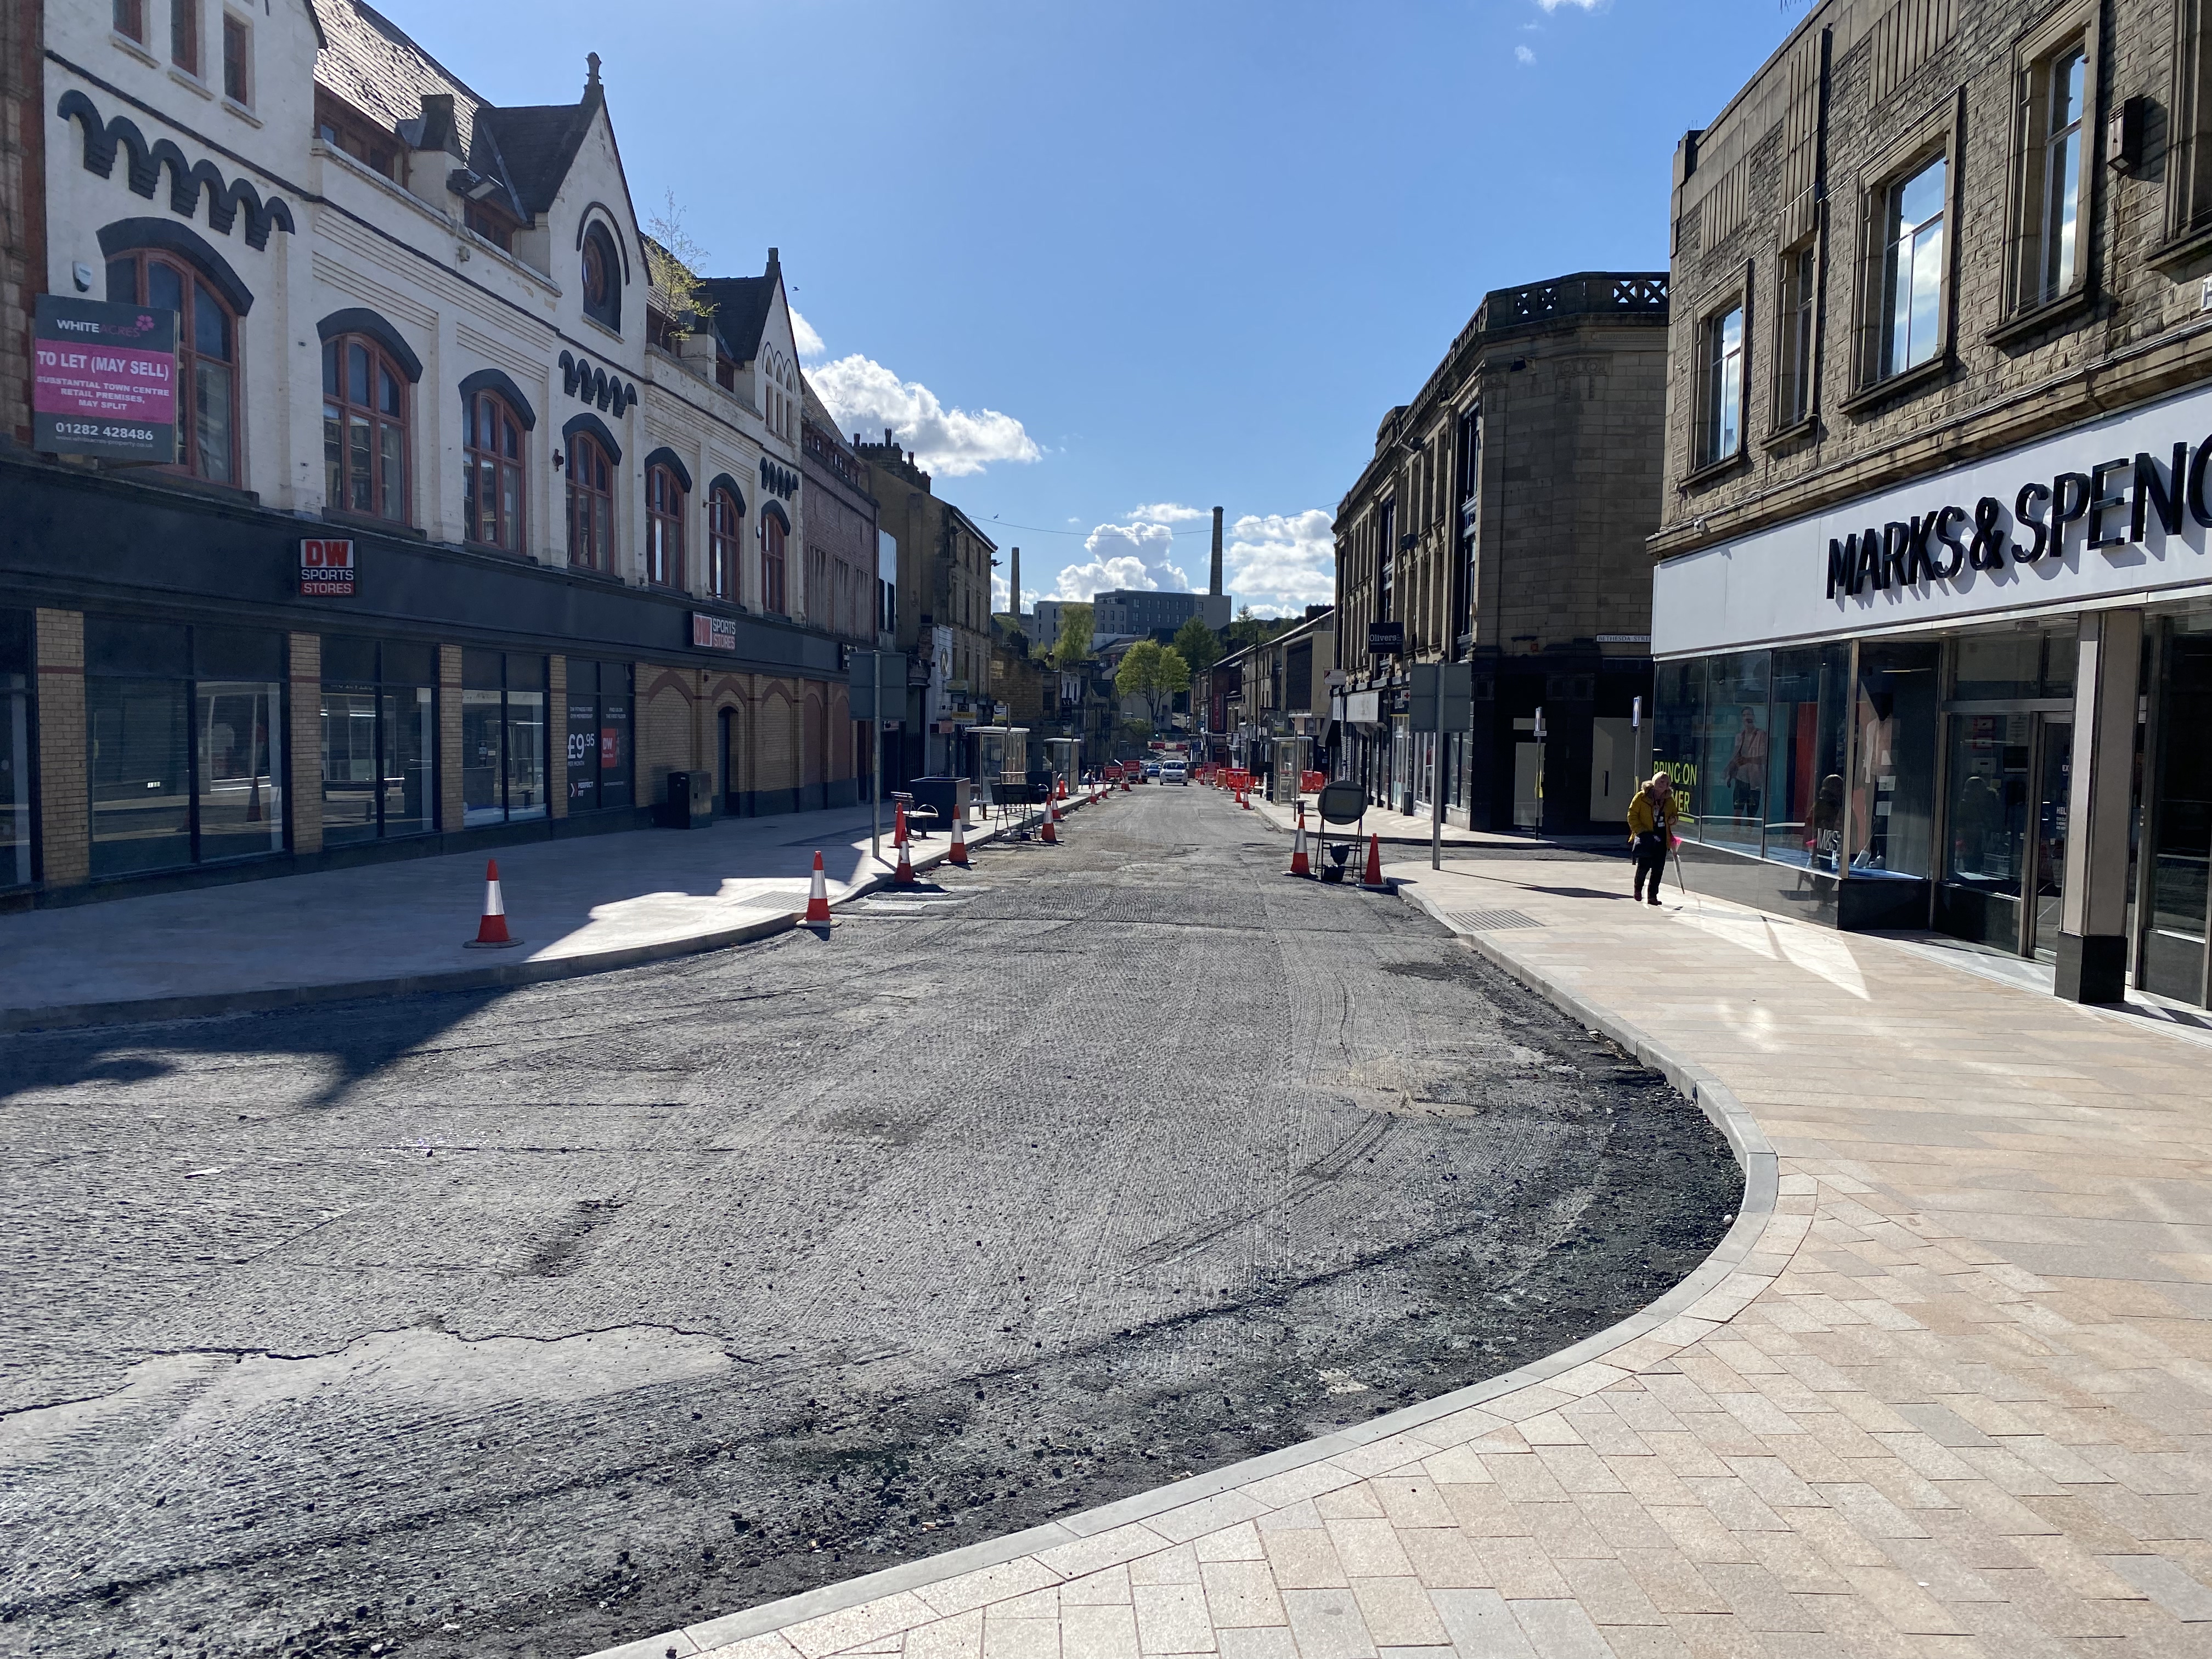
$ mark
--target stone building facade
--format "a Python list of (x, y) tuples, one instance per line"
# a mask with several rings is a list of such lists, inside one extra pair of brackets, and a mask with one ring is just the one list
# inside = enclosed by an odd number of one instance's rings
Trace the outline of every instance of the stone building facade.
[(2205, 433), (2212, 428), (2212, 7), (2159, 0), (1828, 0), (1813, 9), (1748, 85), (1677, 150), (1664, 522), (1652, 538), (1659, 756), (1689, 792), (1691, 878), (1753, 902), (1847, 926), (1935, 927), (2048, 963), (2062, 994), (2110, 1000), (2128, 983), (2205, 1003), (2211, 823), (2199, 781), (2212, 766), (2212, 563), (2206, 559)]
[(957, 507), (933, 494), (932, 477), (885, 430), (882, 442), (856, 442), (854, 452), (872, 478), (879, 526), (896, 543), (898, 576), (896, 647), (908, 653), (915, 666), (898, 766), (887, 750), (886, 777), (948, 773), (960, 765), (960, 730), (978, 721), (991, 690), (993, 572), (996, 544)]
[(1336, 775), (1361, 781), (1374, 801), (1406, 811), (1430, 811), (1437, 738), (1407, 731), (1408, 667), (1415, 662), (1468, 662), (1474, 687), (1472, 728), (1442, 735), (1445, 817), (1455, 824), (1573, 833), (1619, 823), (1635, 766), (1634, 700), (1649, 690), (1650, 591), (1643, 541), (1656, 525), (1668, 309), (1666, 274), (1589, 272), (1489, 293), (1414, 399), (1382, 417), (1372, 458), (1337, 509), (1336, 651), (1345, 684), (1333, 711)]
[(194, 9), (185, 28), (161, 6), (46, 8), (9, 4), (0, 99), (23, 97), (0, 159), (9, 185), (0, 303), (82, 307), (74, 319), (177, 318), (179, 442), (173, 459), (123, 465), (35, 439), (20, 365), (0, 351), (0, 902), (33, 903), (639, 824), (664, 804), (670, 772), (708, 773), (722, 811), (776, 811), (854, 798), (836, 579), (811, 580), (801, 472), (801, 384), (781, 269), (706, 283), (712, 314), (677, 314), (633, 210), (595, 58), (573, 103), (495, 106), (357, 0)]

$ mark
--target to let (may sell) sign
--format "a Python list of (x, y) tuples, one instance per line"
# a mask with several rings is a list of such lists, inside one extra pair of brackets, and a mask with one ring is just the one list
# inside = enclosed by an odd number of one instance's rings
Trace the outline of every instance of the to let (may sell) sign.
[(167, 310), (43, 295), (37, 298), (34, 322), (33, 447), (42, 453), (161, 464), (177, 460), (177, 313)]
[(301, 544), (300, 592), (302, 595), (354, 597), (356, 571), (355, 544), (350, 539), (305, 538)]

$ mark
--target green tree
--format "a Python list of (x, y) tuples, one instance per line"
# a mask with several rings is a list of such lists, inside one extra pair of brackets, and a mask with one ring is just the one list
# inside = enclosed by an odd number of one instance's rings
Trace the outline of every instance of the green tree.
[(697, 274), (709, 257), (684, 224), (684, 211), (672, 190), (666, 193), (663, 210), (648, 220), (643, 246), (650, 284), (662, 295), (672, 333), (679, 339), (700, 331), (712, 319), (715, 307), (706, 299), (703, 282)]
[(1288, 625), (1286, 621), (1265, 619), (1255, 617), (1248, 605), (1241, 608), (1237, 617), (1228, 630), (1232, 645), (1239, 648), (1267, 641)]
[(1073, 604), (1066, 606), (1060, 613), (1060, 628), (1051, 653), (1051, 659), (1054, 665), (1062, 669), (1074, 669), (1090, 656), (1093, 630), (1094, 609), (1090, 604)]
[(1139, 640), (1125, 653), (1115, 679), (1117, 694), (1123, 697), (1141, 697), (1146, 701), (1155, 730), (1161, 724), (1164, 703), (1188, 687), (1191, 678), (1188, 664), (1173, 647), (1164, 647), (1152, 639)]
[(1212, 668), (1222, 654), (1219, 637), (1199, 616), (1193, 616), (1186, 620), (1175, 636), (1172, 647), (1182, 655), (1194, 676), (1201, 676)]

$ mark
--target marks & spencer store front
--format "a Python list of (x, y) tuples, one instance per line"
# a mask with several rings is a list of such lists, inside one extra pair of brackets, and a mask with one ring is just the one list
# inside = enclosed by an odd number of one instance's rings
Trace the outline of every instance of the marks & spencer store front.
[(2117, 1000), (2128, 985), (2199, 1006), (2212, 1002), (2212, 392), (2197, 391), (1662, 562), (1655, 571), (1655, 758), (1684, 792), (1684, 875), (1691, 888), (1849, 929), (1931, 930), (2051, 966), (2057, 994), (2081, 1001)]

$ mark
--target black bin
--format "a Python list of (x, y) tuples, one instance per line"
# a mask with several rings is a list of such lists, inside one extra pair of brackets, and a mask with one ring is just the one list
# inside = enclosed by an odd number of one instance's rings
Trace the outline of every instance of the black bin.
[(660, 807), (660, 821), (665, 827), (690, 830), (708, 827), (714, 817), (714, 775), (709, 770), (673, 771), (668, 775), (666, 799)]
[(964, 818), (969, 804), (970, 783), (965, 777), (944, 775), (917, 777), (908, 785), (916, 805), (932, 808), (938, 813), (937, 824), (948, 828), (956, 816)]

